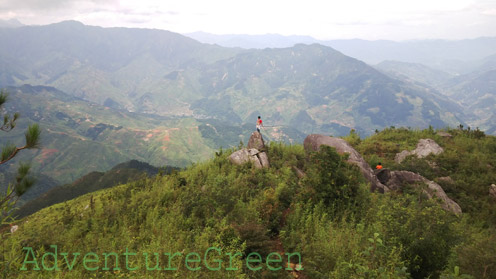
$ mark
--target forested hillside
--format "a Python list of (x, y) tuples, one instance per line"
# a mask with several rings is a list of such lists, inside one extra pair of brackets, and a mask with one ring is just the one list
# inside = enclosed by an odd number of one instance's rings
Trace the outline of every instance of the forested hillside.
[[(448, 196), (460, 205), (463, 213), (456, 215), (443, 209), (436, 199), (428, 199), (421, 188), (404, 185), (401, 191), (391, 191), (384, 194), (372, 193), (357, 167), (346, 162), (347, 155), (340, 155), (334, 148), (322, 146), (319, 152), (310, 152), (299, 145), (270, 144), (266, 149), (271, 167), (258, 169), (250, 164), (234, 165), (227, 159), (234, 150), (219, 150), (210, 161), (195, 164), (182, 171), (145, 179), (86, 195), (70, 201), (52, 206), (18, 222), (14, 233), (3, 231), (1, 248), (2, 275), (6, 278), (231, 278), (496, 278), (495, 259), (496, 198), (490, 195), (490, 187), (496, 180), (496, 138), (477, 130), (451, 129), (440, 131), (429, 129), (421, 131), (390, 127), (362, 140), (353, 131), (345, 139), (356, 148), (372, 166), (381, 161), (385, 168), (414, 171), (441, 184)], [(397, 152), (414, 149), (419, 139), (433, 139), (444, 149), (443, 153), (422, 158), (410, 156), (400, 163), (393, 161)], [(57, 263), (50, 253), (43, 258), (46, 252), (58, 253)]]

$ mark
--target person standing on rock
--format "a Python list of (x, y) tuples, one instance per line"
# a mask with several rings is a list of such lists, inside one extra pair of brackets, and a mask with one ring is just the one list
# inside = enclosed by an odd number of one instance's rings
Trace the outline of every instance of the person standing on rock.
[(260, 134), (260, 129), (263, 128), (263, 124), (262, 121), (261, 116), (258, 116), (256, 127), (257, 130)]

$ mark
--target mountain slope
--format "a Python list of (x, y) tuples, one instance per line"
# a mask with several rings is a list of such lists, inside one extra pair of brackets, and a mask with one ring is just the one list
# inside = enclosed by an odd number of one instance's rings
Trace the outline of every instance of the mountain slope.
[[(441, 138), (434, 130), (416, 131), (404, 129), (387, 129), (362, 142), (353, 139), (359, 149), (364, 149), (367, 159), (391, 157), (377, 149), (370, 149), (370, 144), (380, 144), (382, 151), (413, 145), (416, 139), (427, 136), (435, 138), (446, 150), (443, 154), (425, 159), (417, 164), (404, 165), (430, 171), (430, 176), (450, 175), (453, 181), (447, 193), (459, 199), (464, 209), (462, 218), (454, 216), (440, 208), (436, 201), (424, 199), (421, 193), (412, 190), (391, 194), (369, 193), (359, 172), (332, 148), (323, 148), (320, 153), (306, 153), (301, 145), (270, 144), (267, 151), (271, 164), (269, 169), (257, 169), (249, 164), (239, 166), (231, 164), (228, 159), (229, 152), (218, 154), (208, 162), (198, 164), (178, 173), (150, 178), (103, 190), (46, 208), (19, 222), (16, 232), (5, 234), (0, 250), (0, 262), (7, 263), (2, 271), (9, 278), (50, 277), (55, 270), (35, 270), (34, 261), (40, 262), (44, 252), (56, 253), (52, 245), (57, 245), (59, 267), (67, 278), (99, 277), (154, 278), (196, 277), (201, 278), (328, 278), (380, 277), (397, 278), (437, 278), (451, 275), (456, 266), (460, 273), (482, 278), (485, 271), (494, 279), (494, 235), (491, 230), (496, 224), (494, 205), (487, 192), (487, 181), (494, 178), (494, 172), (488, 172), (495, 159), (495, 137), (473, 137), (473, 131), (451, 129), (452, 138)], [(264, 263), (271, 252), (281, 254), (282, 260), (271, 262), (272, 269)], [(88, 253), (99, 256), (94, 262), (86, 261), (93, 270), (85, 269), (82, 258)], [(263, 259), (248, 266), (246, 260), (254, 251)], [(434, 160), (439, 167), (435, 172), (424, 167), (426, 160)], [(186, 254), (199, 253), (200, 261), (185, 262)], [(45, 256), (44, 265), (51, 268), (55, 263), (52, 256)], [(476, 262), (467, 260), (477, 255), (481, 258)], [(114, 253), (106, 264), (105, 259), (107, 253)], [(296, 169), (305, 172), (305, 176), (298, 176)], [(26, 262), (26, 255), (32, 252), (33, 256)], [(471, 169), (474, 160), (481, 163)], [(286, 253), (295, 253), (289, 261)], [(66, 264), (62, 253), (68, 253)], [(178, 251), (174, 260), (169, 256)], [(207, 266), (220, 268), (211, 271)]]
[(426, 85), (430, 86), (434, 88), (439, 88), (439, 86), (445, 84), (449, 79), (453, 78), (453, 75), (442, 71), (433, 69), (424, 65), (415, 63), (410, 63), (395, 61), (384, 61), (374, 66), (374, 67), (380, 70), (397, 78), (411, 82), (420, 82)]
[[(29, 123), (38, 122), (42, 129), (42, 137), (41, 148), (24, 152), (8, 164), (14, 168), (21, 161), (32, 161), (33, 171), (45, 174), (65, 183), (69, 182), (91, 171), (104, 171), (121, 162), (136, 159), (160, 166), (166, 165), (183, 166), (207, 158), (212, 154), (214, 149), (204, 144), (198, 128), (199, 123), (193, 119), (175, 119), (139, 114), (113, 109), (88, 102), (68, 95), (53, 88), (40, 86), (34, 87), (28, 85), (17, 88), (8, 88), (10, 100), (6, 105), (7, 111), (20, 112), (21, 116), (17, 127), (10, 133), (2, 136), (2, 141), (21, 142), (25, 128)], [(239, 139), (232, 144), (238, 144)]]
[[(15, 171), (18, 162), (27, 161), (32, 162), (32, 172), (42, 173), (62, 183), (68, 183), (91, 171), (106, 171), (117, 164), (134, 159), (159, 166), (171, 166), (184, 167), (194, 162), (205, 160), (221, 147), (228, 148), (238, 145), (240, 141), (247, 142), (249, 135), (254, 129), (253, 125), (235, 126), (227, 122), (208, 119), (200, 120), (182, 117), (173, 118), (125, 111), (95, 104), (70, 95), (51, 87), (26, 85), (21, 87), (8, 87), (9, 100), (5, 105), (7, 112), (19, 112), (21, 116), (15, 129), (8, 134), (2, 133), (1, 142), (22, 143), (26, 126), (31, 123), (38, 123), (42, 129), (41, 148), (23, 152), (5, 166), (5, 170)], [(271, 133), (271, 139), (288, 142), (297, 142), (303, 139), (302, 134), (289, 128), (281, 128), (275, 133)]]
[[(461, 122), (461, 108), (437, 92), (428, 88), (413, 85), (390, 78), (362, 62), (344, 55), (330, 48), (319, 45), (298, 45), (292, 48), (278, 49), (252, 50), (229, 59), (219, 61), (203, 69), (200, 80), (209, 81), (202, 83), (203, 98), (193, 103), (192, 108), (197, 114), (212, 115), (222, 119), (230, 119), (234, 122), (249, 121), (258, 115), (264, 115), (270, 125), (286, 125), (300, 128), (302, 132), (318, 131), (336, 133), (336, 128), (341, 127), (358, 130), (365, 134), (370, 134), (376, 129), (393, 125), (418, 127), (456, 125)], [(186, 71), (181, 75), (185, 76), (197, 74)], [(305, 128), (305, 120), (309, 125)]]
[(457, 77), (449, 82), (446, 91), (450, 93), (450, 97), (464, 104), (467, 112), (473, 113), (474, 117), (467, 122), (473, 127), (477, 127), (491, 134), (496, 134), (496, 69), (483, 72), (478, 71), (467, 75)]
[[(69, 94), (110, 107), (166, 116), (191, 116), (197, 118), (215, 118), (227, 121), (234, 125), (253, 121), (257, 115), (262, 115), (270, 126), (290, 126), (304, 133), (319, 132), (343, 135), (355, 128), (365, 135), (388, 126), (407, 126), (418, 127), (456, 125), (462, 122), (459, 108), (435, 92), (419, 85), (412, 86), (381, 74), (364, 63), (346, 56), (328, 47), (316, 45), (307, 46), (303, 45), (283, 49), (247, 50), (234, 49), (202, 44), (186, 37), (166, 31), (137, 29), (92, 27), (76, 22), (63, 22), (54, 25), (0, 30), (0, 39), (7, 42), (0, 47), (0, 58), (17, 67), (7, 68), (0, 73), (1, 80), (7, 82), (51, 85)], [(278, 135), (278, 130), (269, 132)]]
[(26, 26), (21, 28), (0, 30), (0, 39), (3, 43), (0, 47), (0, 59), (10, 59), (19, 69), (14, 73), (18, 77), (25, 77), (21, 79), (9, 79), (10, 83), (0, 85), (21, 85), (25, 83), (54, 86), (72, 95), (102, 104), (108, 100), (113, 102), (119, 107), (124, 107), (130, 110), (136, 110), (135, 101), (148, 91), (155, 80), (166, 75), (171, 71), (181, 69), (190, 65), (200, 64), (231, 56), (236, 50), (205, 45), (178, 34), (166, 31), (146, 29), (106, 28), (86, 26), (74, 20), (43, 26)]
[[(30, 176), (35, 180), (34, 186), (28, 189), (19, 199), (16, 204), (16, 206), (21, 206), (27, 202), (39, 196), (60, 184), (60, 182), (53, 178), (43, 174), (30, 172)], [(16, 173), (9, 172), (6, 167), (1, 166), (0, 169), (0, 192), (5, 193), (9, 184), (15, 182)]]
[[(15, 211), (14, 215), (18, 218), (22, 218), (31, 214), (41, 209), (57, 203), (64, 202), (88, 193), (92, 192), (137, 180), (145, 175), (152, 176), (156, 175), (159, 171), (159, 169), (148, 164), (134, 160), (117, 165), (107, 172), (94, 172), (87, 174), (70, 184), (54, 187), (36, 198), (31, 200)], [(174, 168), (168, 167), (164, 170), (164, 174), (170, 173)], [(38, 188), (38, 184), (36, 186), (32, 188)]]

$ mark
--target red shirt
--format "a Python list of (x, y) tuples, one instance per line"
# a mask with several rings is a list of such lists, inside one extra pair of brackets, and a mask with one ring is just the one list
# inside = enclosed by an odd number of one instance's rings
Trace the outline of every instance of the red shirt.
[(377, 165), (376, 168), (377, 169), (379, 170), (383, 168), (382, 165)]

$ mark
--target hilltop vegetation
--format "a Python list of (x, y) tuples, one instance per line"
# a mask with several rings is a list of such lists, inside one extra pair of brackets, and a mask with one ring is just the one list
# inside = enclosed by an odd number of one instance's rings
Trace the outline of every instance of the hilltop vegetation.
[[(495, 203), (488, 195), (489, 182), (495, 180), (496, 139), (477, 131), (450, 129), (451, 138), (440, 137), (435, 130), (416, 131), (390, 128), (363, 140), (352, 132), (347, 138), (371, 164), (380, 160), (387, 168), (416, 170), (430, 179), (448, 175), (454, 180), (452, 187), (442, 184), (449, 196), (460, 204), (464, 212), (460, 217), (443, 210), (435, 200), (428, 200), (414, 190), (386, 194), (370, 193), (358, 169), (345, 162), (346, 156), (340, 155), (332, 148), (323, 147), (321, 152), (307, 154), (301, 145), (270, 144), (267, 151), (272, 166), (267, 169), (256, 169), (249, 164), (239, 166), (231, 164), (227, 158), (233, 150), (221, 150), (209, 161), (195, 164), (183, 171), (149, 178), (89, 194), (73, 200), (46, 208), (20, 222), (16, 232), (3, 235), (1, 248), (2, 275), (7, 278), (57, 277), (65, 278), (293, 278), (297, 274), (303, 278), (454, 278), (461, 272), (465, 278), (494, 278), (496, 264), (494, 247)], [(393, 163), (394, 153), (406, 149), (413, 150), (418, 138), (434, 138), (446, 150), (442, 154), (421, 159), (409, 158), (401, 164)], [(51, 271), (40, 265), (44, 252), (55, 252), (53, 245), (57, 245), (59, 271)], [(300, 253), (303, 270), (298, 270), (299, 256), (291, 257), (291, 271), (285, 270), (287, 258), (284, 253)], [(96, 253), (100, 259), (86, 264), (95, 271), (84, 268), (83, 256), (88, 252)], [(259, 253), (264, 263), (246, 263), (246, 257), (253, 252)], [(201, 254), (199, 262), (185, 260), (192, 251)], [(283, 255), (281, 261), (273, 254), (269, 265), (264, 261), (272, 251)], [(48, 269), (55, 264), (51, 256), (47, 256), (44, 263)], [(117, 252), (118, 263), (113, 254), (106, 263), (103, 253)], [(212, 250), (204, 260), (203, 256), (210, 246), (221, 250)], [(124, 255), (127, 249), (134, 254), (128, 261)], [(211, 267), (218, 267), (221, 260), (219, 271), (209, 270), (205, 262)], [(34, 270), (33, 255), (41, 270)], [(148, 253), (148, 267), (159, 270), (147, 270), (147, 259), (144, 253)], [(296, 168), (306, 173), (299, 177)], [(73, 261), (75, 252), (82, 254)], [(435, 163), (435, 167), (425, 167), (429, 163)], [(182, 255), (170, 257), (176, 251)], [(231, 258), (236, 252), (242, 254)], [(163, 270), (170, 267), (178, 270)]]
[[(88, 193), (126, 183), (147, 175), (152, 176), (156, 175), (159, 171), (159, 169), (148, 164), (134, 160), (117, 165), (107, 172), (92, 172), (78, 179), (72, 183), (54, 187), (23, 205), (13, 214), (17, 218), (21, 218), (31, 214), (45, 207), (58, 203), (67, 201)], [(160, 170), (163, 173), (169, 173), (173, 170), (177, 170), (177, 168), (170, 167), (166, 167)]]
[[(493, 228), (496, 223), (496, 202), (488, 194), (489, 187), (496, 182), (496, 174), (494, 170), (496, 166), (496, 137), (487, 135), (477, 129), (464, 128), (462, 126), (456, 129), (448, 129), (439, 133), (432, 129), (428, 129), (420, 131), (413, 131), (402, 128), (391, 127), (362, 140), (355, 134), (346, 137), (368, 161), (370, 165), (374, 166), (379, 162), (391, 169), (409, 170), (418, 173), (427, 178), (438, 182), (449, 196), (453, 199), (462, 207), (463, 211), (473, 216), (475, 220)], [(420, 159), (414, 156), (410, 156), (400, 164), (395, 162), (395, 155), (403, 150), (414, 150), (420, 138), (432, 138), (446, 150), (441, 154)], [(447, 132), (450, 136), (445, 136), (442, 132)]]

